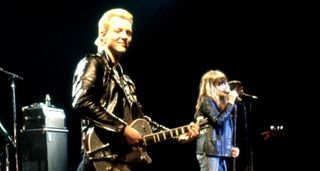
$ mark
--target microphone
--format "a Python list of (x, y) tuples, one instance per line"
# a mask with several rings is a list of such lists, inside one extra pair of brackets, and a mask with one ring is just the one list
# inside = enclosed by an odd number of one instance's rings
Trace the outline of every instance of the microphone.
[(255, 99), (259, 98), (257, 96), (244, 93), (241, 94), (244, 96), (249, 97)]
[[(240, 101), (242, 101), (242, 97), (241, 99), (239, 92), (237, 98), (236, 96), (236, 101), (242, 102)], [(224, 93), (226, 94), (228, 94), (232, 91), (228, 90), (225, 90)], [(234, 91), (236, 90), (231, 90)]]
[(258, 97), (254, 95), (249, 95), (251, 94), (244, 93), (242, 83), (241, 85), (241, 81), (235, 80), (231, 80), (233, 81), (229, 81), (228, 83), (230, 87), (230, 89), (235, 90), (238, 92), (239, 96), (244, 96), (249, 97), (253, 99), (257, 99)]

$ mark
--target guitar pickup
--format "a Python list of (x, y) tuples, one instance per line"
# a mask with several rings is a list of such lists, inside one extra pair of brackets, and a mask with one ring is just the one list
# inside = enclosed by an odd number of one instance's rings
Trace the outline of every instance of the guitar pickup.
[(114, 160), (119, 156), (115, 154), (113, 155), (108, 155), (99, 157), (93, 156), (95, 157), (89, 157), (90, 162), (92, 160), (96, 161), (99, 160), (111, 160), (109, 159)]

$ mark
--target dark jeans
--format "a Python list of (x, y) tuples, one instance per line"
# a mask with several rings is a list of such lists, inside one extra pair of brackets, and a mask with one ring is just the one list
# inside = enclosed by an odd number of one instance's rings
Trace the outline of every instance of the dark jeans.
[(116, 161), (112, 161), (100, 160), (94, 161), (94, 165), (93, 163), (89, 161), (88, 157), (84, 155), (82, 160), (79, 165), (77, 169), (77, 171), (131, 171), (131, 170), (127, 164), (122, 162)]
[(94, 170), (94, 169), (90, 167), (90, 164), (86, 156), (84, 155), (83, 154), (82, 160), (78, 166), (77, 171), (87, 171)]

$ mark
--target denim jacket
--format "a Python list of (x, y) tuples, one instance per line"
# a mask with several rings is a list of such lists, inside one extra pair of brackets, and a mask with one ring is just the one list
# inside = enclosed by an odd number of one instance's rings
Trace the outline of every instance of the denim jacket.
[(196, 152), (198, 154), (202, 154), (204, 153), (208, 156), (227, 157), (231, 157), (231, 152), (233, 132), (233, 121), (231, 115), (235, 105), (228, 103), (222, 112), (215, 102), (209, 96), (205, 96), (202, 98), (200, 110), (196, 112), (195, 117), (202, 116), (209, 119), (208, 127), (203, 130), (197, 139), (197, 143)]

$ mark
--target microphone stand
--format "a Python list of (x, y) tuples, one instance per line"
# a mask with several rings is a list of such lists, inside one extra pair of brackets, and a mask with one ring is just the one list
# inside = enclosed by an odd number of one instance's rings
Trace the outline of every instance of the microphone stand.
[[(235, 102), (234, 117), (234, 123), (233, 130), (234, 128), (233, 133), (233, 146), (236, 147), (237, 145), (236, 139), (237, 133), (237, 114), (238, 112), (237, 105)], [(236, 158), (233, 158), (233, 171), (236, 171)]]
[[(253, 163), (253, 156), (252, 139), (252, 135), (251, 130), (249, 133), (248, 122), (249, 122), (249, 125), (251, 125), (252, 119), (251, 117), (250, 122), (248, 121), (248, 119), (247, 108), (245, 103), (243, 102), (241, 102), (242, 108), (243, 106), (244, 125), (245, 141), (248, 145), (249, 151), (250, 163), (245, 162), (245, 171), (252, 171), (254, 170)], [(249, 114), (251, 114), (251, 100), (249, 103)]]
[[(250, 135), (250, 139), (247, 141), (249, 141), (250, 155), (250, 171), (253, 171), (254, 170), (253, 159), (253, 154), (252, 139), (252, 135)], [(249, 106), (249, 111), (251, 115), (252, 113), (251, 114), (252, 111), (252, 104), (250, 101)], [(248, 136), (248, 130), (246, 130), (247, 134)], [(247, 129), (247, 126), (246, 127)]]
[(16, 164), (15, 162), (16, 170), (17, 171), (19, 171), (18, 161), (18, 157), (17, 140), (16, 141), (17, 133), (17, 129), (16, 112), (16, 103), (15, 86), (15, 78), (17, 78), (21, 80), (23, 80), (23, 78), (11, 72), (7, 71), (0, 67), (0, 71), (1, 71), (6, 74), (10, 76), (11, 83), (12, 95), (12, 100), (13, 118), (13, 129), (14, 127), (13, 134), (14, 132), (13, 139), (13, 144), (15, 148), (15, 158)]

